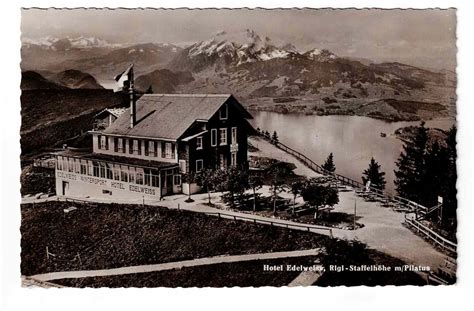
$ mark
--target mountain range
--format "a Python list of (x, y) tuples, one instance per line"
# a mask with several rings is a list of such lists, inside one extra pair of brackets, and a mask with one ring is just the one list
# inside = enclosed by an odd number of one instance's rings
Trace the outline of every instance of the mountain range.
[[(154, 92), (203, 93), (232, 93), (245, 100), (246, 104), (252, 109), (327, 114), (359, 114), (377, 117), (389, 114), (388, 120), (415, 119), (421, 115), (428, 117), (443, 115), (452, 115), (455, 111), (455, 73), (450, 71), (436, 72), (396, 62), (374, 63), (366, 59), (355, 59), (339, 56), (323, 47), (316, 47), (303, 52), (290, 43), (280, 45), (274, 44), (271, 38), (259, 36), (255, 31), (249, 29), (242, 32), (229, 33), (222, 31), (207, 40), (194, 43), (184, 48), (168, 43), (152, 43), (129, 45), (109, 44), (102, 40), (89, 38), (56, 40), (52, 39), (40, 42), (23, 41), (22, 50), (22, 69), (60, 72), (71, 68), (89, 73), (99, 79), (110, 79), (125, 69), (128, 64), (135, 63), (136, 85), (143, 91), (151, 86)], [(417, 110), (407, 109), (407, 103), (416, 103)]]
[(33, 71), (26, 71), (22, 72), (21, 90), (33, 90), (56, 89), (105, 89), (96, 80), (92, 75), (76, 70), (71, 69), (56, 73), (47, 71), (41, 71), (37, 72)]

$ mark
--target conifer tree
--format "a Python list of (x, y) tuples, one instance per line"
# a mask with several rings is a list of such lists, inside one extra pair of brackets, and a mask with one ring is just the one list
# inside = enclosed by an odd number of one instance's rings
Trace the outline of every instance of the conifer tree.
[(385, 188), (386, 183), (385, 178), (385, 172), (380, 171), (381, 166), (376, 162), (374, 158), (371, 158), (369, 165), (367, 169), (363, 171), (363, 173), (362, 180), (365, 185), (370, 179), (370, 186), (380, 190), (384, 190)]
[(424, 186), (423, 184), (426, 180), (426, 167), (425, 163), (428, 144), (428, 138), (427, 129), (422, 121), (420, 125), (417, 129), (415, 136), (407, 140), (404, 145), (403, 150), (396, 163), (397, 168), (395, 171), (395, 179), (394, 181), (397, 193), (401, 196), (421, 204), (425, 203), (422, 196)]
[(454, 232), (456, 232), (457, 214), (456, 216), (457, 206), (457, 197), (456, 199), (457, 191), (456, 184), (457, 178), (457, 174), (456, 161), (457, 157), (456, 144), (456, 137), (457, 129), (454, 125), (447, 133), (447, 137), (445, 141), (446, 145), (446, 150), (447, 162), (446, 169), (447, 167), (446, 177), (442, 191), (443, 203), (443, 222), (453, 226), (453, 230), (449, 230)]
[(336, 169), (334, 162), (333, 155), (333, 153), (330, 153), (328, 157), (322, 167), (324, 169), (329, 172), (334, 173)]
[(271, 139), (272, 141), (272, 143), (277, 144), (279, 141), (279, 139), (276, 131), (274, 131)]

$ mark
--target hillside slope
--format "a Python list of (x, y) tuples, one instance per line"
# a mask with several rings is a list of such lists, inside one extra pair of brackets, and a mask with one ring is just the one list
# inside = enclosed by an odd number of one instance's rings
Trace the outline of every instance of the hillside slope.
[(57, 83), (72, 89), (103, 89), (103, 88), (92, 75), (78, 70), (71, 69), (56, 73), (48, 77)]
[(127, 96), (121, 93), (114, 93), (110, 90), (96, 89), (85, 90), (83, 89), (52, 89), (48, 90), (33, 90), (23, 91), (21, 97), (21, 113), (22, 121), (20, 133), (21, 137), (22, 156), (26, 153), (33, 152), (41, 148), (53, 145), (62, 140), (74, 136), (92, 129), (94, 115), (101, 110), (108, 107), (127, 106), (128, 102)]
[(40, 74), (34, 71), (23, 71), (22, 74), (20, 89), (24, 91), (28, 90), (47, 89), (67, 89), (67, 87), (61, 85), (47, 79)]

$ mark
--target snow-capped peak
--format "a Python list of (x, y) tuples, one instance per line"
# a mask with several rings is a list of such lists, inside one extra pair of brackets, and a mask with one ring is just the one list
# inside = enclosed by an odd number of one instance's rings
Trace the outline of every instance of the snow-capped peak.
[(324, 49), (322, 49), (314, 48), (304, 53), (304, 55), (310, 59), (320, 61), (322, 62), (327, 61), (331, 61), (337, 58), (337, 56), (333, 53), (328, 50)]
[(238, 65), (240, 64), (262, 60), (263, 61), (275, 58), (283, 58), (288, 56), (289, 52), (284, 49), (273, 46), (269, 37), (265, 37), (262, 41), (261, 37), (253, 30), (247, 28), (245, 31), (229, 33), (225, 31), (220, 31), (215, 34), (213, 38), (205, 41), (199, 42), (191, 46), (188, 52), (188, 56), (192, 58), (196, 57), (200, 55), (211, 56), (215, 55), (219, 57), (227, 56), (232, 58)]
[(300, 54), (301, 53), (300, 50), (297, 49), (293, 44), (289, 43), (288, 43), (284, 45), (280, 48), (288, 52), (296, 54)]
[(314, 49), (303, 53), (290, 43), (278, 47), (272, 44), (272, 40), (268, 37), (262, 37), (253, 30), (247, 28), (245, 31), (233, 32), (219, 31), (210, 39), (196, 43), (188, 47), (186, 55), (190, 58), (202, 57), (207, 58), (224, 58), (228, 62), (238, 65), (260, 61), (266, 61), (297, 56), (302, 56), (312, 60), (323, 62), (330, 62), (338, 57), (328, 50)]
[(22, 38), (22, 43), (29, 45), (37, 45), (41, 46), (45, 48), (54, 48), (54, 45), (60, 42), (72, 48), (81, 48), (104, 47), (120, 47), (120, 44), (112, 44), (102, 39), (90, 36), (89, 37), (83, 36), (73, 37), (59, 38), (51, 36), (44, 37), (35, 39), (27, 38)]

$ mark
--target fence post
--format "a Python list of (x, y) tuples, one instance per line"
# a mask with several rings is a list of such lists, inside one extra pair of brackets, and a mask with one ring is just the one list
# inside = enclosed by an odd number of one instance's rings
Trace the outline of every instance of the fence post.
[(82, 266), (82, 263), (81, 258), (79, 253), (78, 251), (77, 255), (79, 262), (80, 266)]

